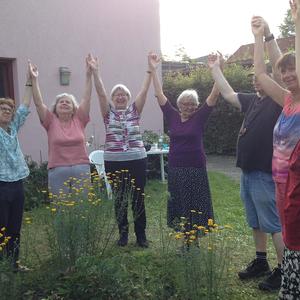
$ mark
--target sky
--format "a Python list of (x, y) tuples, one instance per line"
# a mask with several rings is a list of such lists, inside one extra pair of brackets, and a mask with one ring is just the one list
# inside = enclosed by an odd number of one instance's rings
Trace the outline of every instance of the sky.
[(252, 43), (254, 39), (251, 30), (250, 23), (252, 15), (258, 15), (264, 17), (275, 37), (279, 36), (280, 32), (278, 27), (283, 21), (289, 6), (288, 0), (160, 0), (161, 42), (161, 46), (162, 54), (168, 58), (175, 58), (175, 54), (177, 49), (184, 47), (186, 53), (189, 57), (194, 58), (207, 55), (211, 52), (220, 51), (225, 55), (233, 54), (241, 45)]

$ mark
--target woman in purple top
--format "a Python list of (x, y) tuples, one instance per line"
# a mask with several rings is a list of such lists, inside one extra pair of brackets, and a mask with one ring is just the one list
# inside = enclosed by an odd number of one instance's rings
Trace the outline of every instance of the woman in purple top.
[(199, 225), (206, 226), (208, 219), (213, 218), (213, 210), (206, 168), (206, 163), (203, 142), (203, 136), (205, 124), (216, 103), (219, 93), (215, 85), (212, 90), (205, 103), (199, 107), (198, 95), (195, 90), (186, 90), (181, 93), (177, 100), (178, 111), (173, 107), (164, 94), (160, 82), (156, 73), (156, 69), (159, 63), (159, 59), (156, 54), (152, 54), (149, 62), (150, 70), (153, 75), (153, 82), (157, 99), (169, 128), (170, 142), (169, 160), (168, 187), (170, 194), (170, 198), (168, 204), (168, 225), (175, 228), (181, 217), (185, 217), (189, 228), (195, 224)]

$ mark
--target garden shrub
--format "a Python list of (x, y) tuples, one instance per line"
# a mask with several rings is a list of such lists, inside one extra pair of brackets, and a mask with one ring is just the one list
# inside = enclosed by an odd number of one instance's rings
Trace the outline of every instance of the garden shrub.
[(25, 210), (28, 211), (34, 208), (34, 207), (38, 207), (41, 203), (47, 202), (48, 198), (48, 179), (47, 166), (47, 162), (42, 162), (44, 163), (39, 164), (31, 159), (30, 157), (26, 157), (26, 161), (30, 171), (30, 173), (28, 177), (24, 179), (25, 204)]

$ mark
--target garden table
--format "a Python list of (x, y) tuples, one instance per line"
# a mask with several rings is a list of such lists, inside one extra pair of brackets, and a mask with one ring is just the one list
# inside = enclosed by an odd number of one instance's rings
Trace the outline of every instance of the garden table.
[(161, 149), (152, 147), (149, 151), (146, 152), (147, 155), (160, 155), (160, 161), (161, 175), (161, 179), (163, 183), (165, 180), (164, 162), (164, 155), (169, 153), (169, 149)]

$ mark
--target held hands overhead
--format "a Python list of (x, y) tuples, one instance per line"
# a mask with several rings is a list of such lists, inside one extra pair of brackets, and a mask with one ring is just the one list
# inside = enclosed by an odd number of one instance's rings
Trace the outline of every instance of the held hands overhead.
[(157, 54), (153, 52), (149, 52), (148, 57), (148, 63), (149, 71), (154, 72), (155, 72), (158, 66), (161, 61), (161, 59)]
[(225, 62), (224, 58), (221, 52), (217, 51), (217, 53), (213, 53), (209, 54), (208, 59), (208, 66), (211, 70), (212, 69), (215, 67), (219, 67), (222, 71), (225, 63)]
[(260, 16), (253, 16), (251, 20), (251, 27), (261, 27), (262, 25), (263, 29), (264, 27), (263, 34), (265, 37), (266, 38), (271, 35), (269, 26), (265, 19)]
[(259, 37), (259, 36), (263, 37), (265, 34), (265, 26), (269, 26), (267, 24), (262, 17), (257, 16), (253, 16), (251, 20), (251, 26), (252, 32), (255, 37)]
[(28, 61), (28, 67), (29, 75), (31, 80), (37, 79), (39, 74), (37, 66), (34, 63), (33, 65), (29, 59)]
[(86, 59), (87, 70), (89, 70), (92, 74), (93, 72), (93, 74), (98, 72), (99, 66), (98, 58), (97, 57), (93, 57), (93, 55), (89, 53)]

